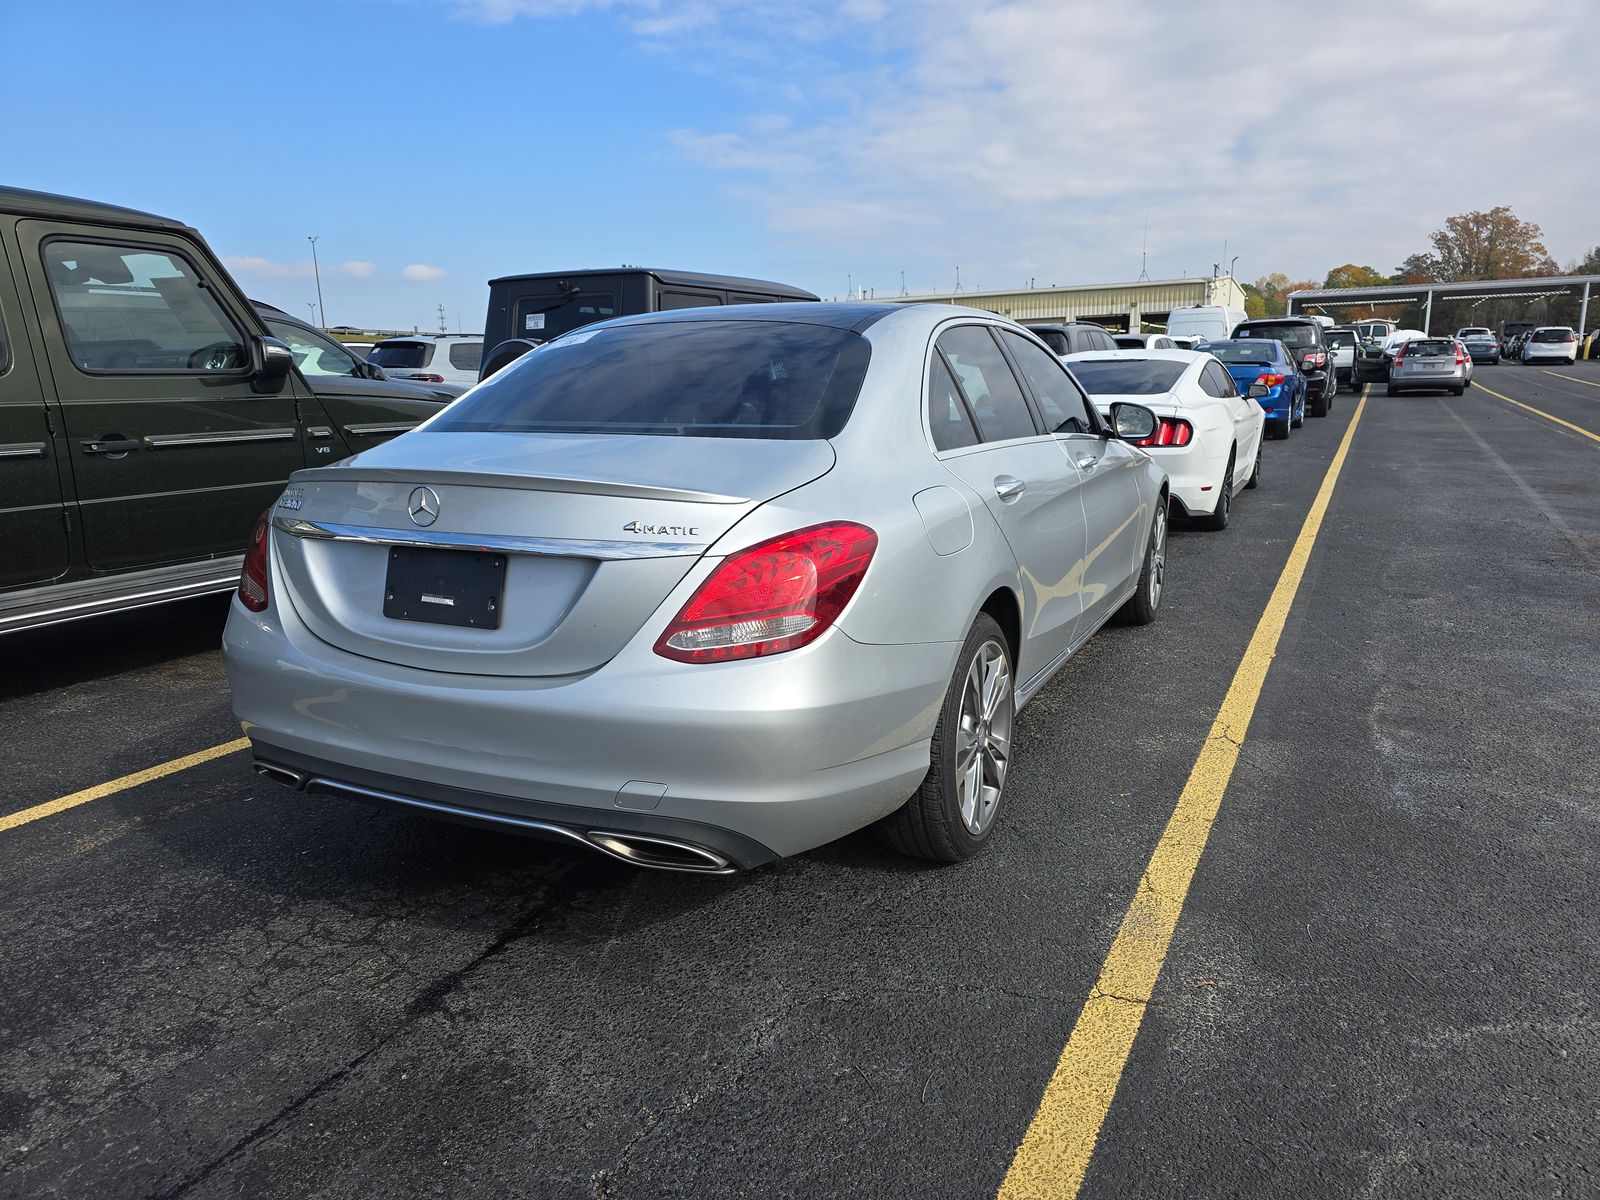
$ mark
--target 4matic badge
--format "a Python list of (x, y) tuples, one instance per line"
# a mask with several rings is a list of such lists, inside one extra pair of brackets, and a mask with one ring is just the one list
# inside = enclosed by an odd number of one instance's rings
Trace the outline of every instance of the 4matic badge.
[(700, 527), (677, 525), (660, 525), (631, 521), (622, 526), (623, 531), (649, 535), (690, 536), (700, 536)]

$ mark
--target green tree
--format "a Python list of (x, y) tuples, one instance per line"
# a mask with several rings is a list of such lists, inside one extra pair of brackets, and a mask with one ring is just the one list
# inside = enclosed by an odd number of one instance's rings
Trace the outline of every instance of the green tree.
[(1433, 256), (1426, 253), (1414, 253), (1406, 258), (1396, 269), (1389, 282), (1397, 284), (1412, 284), (1439, 281), (1438, 265)]
[(1600, 244), (1591, 248), (1583, 258), (1573, 263), (1567, 273), (1572, 274), (1600, 274)]
[(1478, 211), (1448, 217), (1444, 227), (1431, 235), (1432, 258), (1439, 280), (1456, 281), (1553, 275), (1561, 272), (1542, 241), (1543, 235), (1540, 225), (1517, 218), (1509, 206), (1499, 206), (1486, 212)]
[(1322, 287), (1329, 289), (1338, 288), (1379, 286), (1388, 282), (1385, 276), (1370, 266), (1360, 266), (1353, 263), (1348, 263), (1330, 270)]

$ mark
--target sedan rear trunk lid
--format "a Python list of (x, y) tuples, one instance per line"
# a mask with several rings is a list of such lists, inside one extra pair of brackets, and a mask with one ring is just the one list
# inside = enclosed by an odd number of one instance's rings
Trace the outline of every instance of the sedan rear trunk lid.
[[(835, 461), (828, 442), (639, 436), (429, 432), (423, 429), (333, 466), (298, 472), (273, 510), (273, 552), (286, 602), (322, 640), (351, 653), (419, 669), (500, 676), (571, 675), (593, 670), (609, 660), (632, 638), (711, 545), (758, 505), (824, 475)], [(397, 617), (417, 569), (470, 572), (488, 556), (498, 556), (493, 626), (442, 623), (456, 611), (449, 579), (423, 589), (428, 599)]]

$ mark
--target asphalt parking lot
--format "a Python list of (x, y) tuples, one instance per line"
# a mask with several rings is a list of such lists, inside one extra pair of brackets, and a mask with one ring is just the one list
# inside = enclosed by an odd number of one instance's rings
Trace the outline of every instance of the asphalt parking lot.
[[(712, 878), (635, 871), (580, 852), (299, 795), (257, 778), (237, 751), (110, 790), (81, 792), (237, 739), (217, 648), (227, 604), (214, 599), (20, 635), (0, 643), (0, 964), (0, 1193), (9, 1196), (939, 1196), (1062, 1195), (1061, 1175), (1010, 1169), (1026, 1136), (1084, 1099), (1098, 1070), (1115, 1088), (1082, 1182), (1082, 1196), (1585, 1196), (1600, 1193), (1600, 945), (1600, 606), (1600, 363), (1483, 369), (1465, 397), (1367, 395), (1341, 394), (1331, 415), (1268, 445), (1262, 487), (1240, 495), (1226, 532), (1174, 531), (1164, 611), (1150, 629), (1113, 628), (1093, 640), (1022, 715), (1006, 819), (983, 855), (953, 868), (902, 861), (863, 835), (740, 877)], [(1348, 446), (1200, 859), (1148, 1002), (1103, 995), (1096, 985), (1171, 817), (1346, 433)], [(1133, 1049), (1056, 1069), (1091, 996), (1132, 1007)]]

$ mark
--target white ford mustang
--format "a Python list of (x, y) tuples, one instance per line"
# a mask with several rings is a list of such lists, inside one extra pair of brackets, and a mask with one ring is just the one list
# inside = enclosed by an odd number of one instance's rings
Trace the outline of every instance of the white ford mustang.
[(1154, 437), (1138, 443), (1170, 474), (1172, 506), (1205, 528), (1220, 530), (1228, 525), (1233, 497), (1244, 487), (1256, 488), (1260, 478), (1265, 413), (1256, 401), (1240, 395), (1227, 369), (1209, 354), (1180, 350), (1121, 350), (1113, 352), (1086, 352), (1064, 356), (1065, 363), (1104, 415), (1115, 402), (1134, 402), (1153, 410), (1161, 420)]

